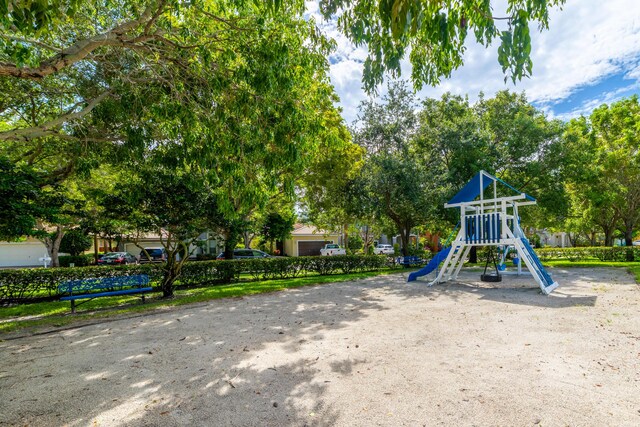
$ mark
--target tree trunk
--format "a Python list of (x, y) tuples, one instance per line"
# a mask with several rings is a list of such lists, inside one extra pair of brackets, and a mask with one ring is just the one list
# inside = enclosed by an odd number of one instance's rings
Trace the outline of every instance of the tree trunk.
[(49, 248), (48, 247), (49, 255), (51, 258), (51, 267), (58, 267), (60, 266), (59, 261), (59, 247), (60, 243), (54, 240), (54, 241), (53, 245)]
[(470, 250), (469, 257), (469, 262), (472, 263), (477, 264), (478, 260), (477, 253), (477, 248), (476, 246), (472, 246)]
[(633, 240), (633, 228), (628, 228), (628, 226), (625, 230), (624, 234), (625, 240), (625, 245), (629, 248), (626, 252), (626, 259), (629, 263), (634, 261)]
[(363, 252), (364, 256), (369, 254), (370, 240), (370, 232), (369, 234), (370, 229), (368, 225), (364, 227), (363, 244)]
[(411, 228), (407, 227), (405, 227), (400, 229), (401, 240), (402, 244), (402, 252), (403, 256), (408, 256), (409, 254), (409, 246), (410, 232)]
[(96, 265), (98, 262), (99, 251), (98, 248), (98, 235), (96, 234), (94, 234), (94, 260)]
[(251, 247), (251, 243), (254, 237), (254, 234), (249, 232), (244, 231), (243, 236), (244, 246), (246, 249), (250, 249)]
[(233, 259), (235, 244), (230, 244), (232, 243), (227, 240), (225, 240), (224, 253), (224, 259), (229, 260)]
[(235, 248), (241, 237), (241, 234), (235, 224), (232, 224), (225, 230), (224, 257), (226, 260), (233, 259), (233, 253)]
[(173, 298), (174, 294), (173, 285), (179, 274), (178, 264), (175, 258), (175, 252), (168, 254), (168, 258), (165, 267), (164, 276), (162, 280), (161, 287), (163, 295), (163, 298)]
[(604, 245), (608, 247), (612, 247), (613, 245), (613, 229), (605, 228), (603, 229), (605, 236), (605, 241)]
[(41, 240), (46, 247), (48, 254), (51, 259), (51, 267), (59, 267), (59, 250), (61, 241), (65, 233), (65, 231), (61, 225), (56, 226), (56, 231), (49, 236), (44, 238)]
[(164, 276), (162, 280), (161, 286), (163, 297), (168, 299), (174, 297), (173, 288), (173, 284), (176, 279), (177, 278), (172, 270), (166, 270)]
[[(182, 267), (184, 263), (188, 258), (188, 246), (182, 242), (178, 242), (173, 250), (169, 250), (169, 245), (165, 246), (165, 250), (167, 251), (167, 261), (164, 267), (164, 276), (161, 283), (161, 287), (163, 294), (163, 298), (174, 298), (174, 282), (180, 276)], [(178, 261), (178, 255), (182, 253), (184, 254)]]
[(343, 234), (344, 236), (343, 245), (346, 251), (349, 251), (349, 241), (348, 224), (344, 224), (343, 227)]

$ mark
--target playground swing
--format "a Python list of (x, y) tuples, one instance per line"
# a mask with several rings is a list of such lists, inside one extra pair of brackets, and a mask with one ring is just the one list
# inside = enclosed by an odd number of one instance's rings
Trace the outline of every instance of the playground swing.
[[(495, 250), (488, 250), (487, 253), (484, 271), (481, 277), (481, 281), (486, 282), (502, 282), (502, 277), (501, 272), (497, 263)], [(493, 264), (493, 266), (495, 273), (487, 273), (490, 264)]]
[[(446, 204), (444, 208), (460, 208), (460, 230), (450, 244), (437, 253), (425, 267), (409, 275), (408, 282), (436, 271), (436, 277), (429, 285), (456, 279), (469, 254), (471, 247), (493, 246), (501, 249), (500, 263), (495, 265), (496, 276), (505, 275), (507, 254), (512, 250), (517, 254), (517, 274), (522, 274), (521, 268), (524, 264), (545, 295), (551, 293), (558, 285), (542, 265), (535, 252), (520, 227), (519, 207), (536, 204), (536, 200), (527, 194), (520, 192), (510, 185), (484, 171), (480, 171)], [(514, 195), (497, 197), (498, 184), (510, 190)], [(485, 190), (493, 183), (493, 197), (485, 198)], [(501, 274), (499, 266), (504, 270)]]

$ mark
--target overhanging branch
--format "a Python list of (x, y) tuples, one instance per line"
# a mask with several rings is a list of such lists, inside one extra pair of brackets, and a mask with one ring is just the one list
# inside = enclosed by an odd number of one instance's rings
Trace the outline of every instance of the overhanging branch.
[(41, 137), (58, 135), (58, 128), (67, 122), (81, 118), (90, 112), (106, 97), (111, 93), (106, 91), (90, 101), (81, 111), (73, 111), (56, 118), (42, 125), (27, 128), (15, 129), (8, 131), (0, 132), (0, 140), (9, 141), (27, 141)]
[[(145, 23), (145, 31), (147, 31), (163, 11), (165, 5), (165, 1), (161, 1), (157, 6), (154, 13), (152, 7), (148, 6), (139, 18), (121, 24), (108, 31), (83, 40), (80, 40), (44, 62), (39, 67), (20, 67), (13, 63), (5, 62), (0, 62), (0, 76), (7, 76), (30, 79), (41, 79), (60, 70), (84, 59), (95, 50), (100, 47), (113, 44), (126, 45), (126, 41), (121, 37), (127, 32)], [(137, 43), (134, 40), (132, 44)]]

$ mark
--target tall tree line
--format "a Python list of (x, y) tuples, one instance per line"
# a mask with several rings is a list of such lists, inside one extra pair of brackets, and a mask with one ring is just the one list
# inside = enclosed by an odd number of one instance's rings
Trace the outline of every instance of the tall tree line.
[(457, 218), (443, 208), (443, 204), (451, 197), (479, 170), (485, 170), (529, 192), (544, 194), (541, 198), (541, 208), (547, 212), (539, 217), (562, 217), (567, 206), (557, 202), (563, 200), (564, 188), (552, 176), (558, 169), (558, 160), (554, 153), (561, 148), (563, 125), (558, 121), (548, 120), (543, 113), (531, 106), (523, 95), (505, 91), (488, 100), (483, 95), (473, 106), (467, 98), (447, 93), (439, 99), (417, 100), (404, 82), (398, 81), (390, 85), (386, 95), (379, 100), (363, 102), (353, 132), (354, 141), (366, 150), (364, 164), (359, 175), (348, 186), (359, 183), (358, 197), (369, 202), (358, 206), (375, 213), (369, 216), (375, 221), (388, 226), (382, 228), (400, 236), (404, 253), (409, 249), (409, 233), (422, 230), (441, 232), (450, 231)]

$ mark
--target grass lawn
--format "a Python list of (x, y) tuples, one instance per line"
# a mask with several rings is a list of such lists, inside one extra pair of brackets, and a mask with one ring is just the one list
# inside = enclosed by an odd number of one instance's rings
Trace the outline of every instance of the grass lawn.
[[(176, 306), (207, 301), (221, 298), (236, 297), (261, 293), (278, 291), (284, 289), (326, 283), (332, 283), (362, 279), (397, 272), (398, 270), (379, 271), (337, 275), (303, 277), (299, 278), (235, 283), (231, 284), (198, 288), (176, 289), (174, 299), (165, 300), (161, 298), (161, 292), (153, 292), (146, 294), (146, 304), (141, 304), (139, 297), (131, 296), (123, 296), (103, 297), (88, 301), (76, 308), (76, 314), (70, 315), (70, 301), (54, 301), (19, 305), (0, 309), (0, 332), (10, 332), (25, 328), (38, 327), (59, 327), (86, 320), (111, 317), (122, 314), (142, 312), (164, 307)], [(77, 300), (80, 302), (88, 300)]]

